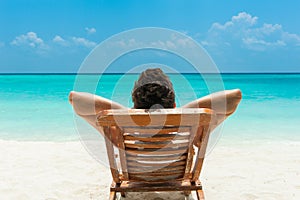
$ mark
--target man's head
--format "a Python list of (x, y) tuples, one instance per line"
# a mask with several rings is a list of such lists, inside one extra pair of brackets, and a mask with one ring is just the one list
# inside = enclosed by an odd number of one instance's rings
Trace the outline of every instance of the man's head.
[(175, 95), (174, 91), (173, 86), (168, 76), (166, 76), (160, 68), (156, 68), (154, 69), (148, 69), (141, 73), (139, 79), (135, 83), (132, 93), (132, 99), (134, 104), (134, 108), (139, 109), (146, 109), (163, 107), (164, 108), (174, 108), (175, 104)]

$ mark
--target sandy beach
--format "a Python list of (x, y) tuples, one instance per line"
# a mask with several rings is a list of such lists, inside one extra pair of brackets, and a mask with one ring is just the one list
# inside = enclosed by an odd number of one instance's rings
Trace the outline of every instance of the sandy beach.
[[(80, 142), (33, 142), (3, 141), (0, 141), (1, 162), (0, 169), (0, 199), (37, 200), (53, 200), (58, 199), (71, 200), (78, 199), (85, 200), (95, 199), (99, 200), (108, 199), (109, 189), (111, 178), (109, 169), (98, 162), (87, 152)], [(218, 199), (243, 199), (248, 200), (261, 199), (265, 200), (278, 199), (296, 200), (300, 198), (300, 142), (276, 142), (276, 141), (257, 144), (255, 141), (247, 141), (233, 145), (223, 144), (221, 140), (206, 159), (201, 176), (206, 199), (211, 200)], [(184, 199), (184, 196), (179, 193), (160, 193), (129, 193), (125, 199), (141, 199), (150, 200), (169, 199)], [(190, 199), (196, 199), (193, 194)]]

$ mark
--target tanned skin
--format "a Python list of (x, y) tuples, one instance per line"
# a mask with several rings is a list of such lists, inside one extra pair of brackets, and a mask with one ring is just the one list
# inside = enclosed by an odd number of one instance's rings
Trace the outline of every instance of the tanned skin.
[[(96, 116), (100, 111), (108, 109), (127, 109), (127, 108), (118, 103), (102, 97), (88, 93), (82, 92), (78, 92), (72, 91), (69, 95), (69, 101), (73, 107), (74, 111), (85, 120), (99, 131), (99, 128), (96, 124)], [(226, 90), (208, 95), (193, 101), (181, 107), (184, 108), (208, 108), (213, 109), (217, 116), (218, 121), (217, 126), (225, 120), (229, 116), (235, 111), (242, 97), (241, 91), (238, 89), (234, 89), (232, 90)]]

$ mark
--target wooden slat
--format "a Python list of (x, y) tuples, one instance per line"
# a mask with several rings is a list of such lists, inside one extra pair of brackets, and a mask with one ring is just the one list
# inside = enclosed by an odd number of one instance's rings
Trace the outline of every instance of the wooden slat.
[(130, 167), (135, 167), (133, 166), (140, 167), (152, 167), (169, 166), (182, 166), (186, 164), (186, 162), (184, 161), (178, 161), (165, 163), (159, 162), (160, 163), (156, 162), (157, 163), (153, 162), (142, 162), (128, 161), (127, 164)]
[(164, 181), (175, 180), (181, 178), (182, 178), (182, 174), (179, 174), (175, 175), (168, 175), (162, 176), (164, 175), (160, 176), (134, 176), (136, 175), (130, 176), (131, 180), (136, 181), (150, 181), (148, 182), (155, 181)]
[[(169, 109), (169, 111), (165, 111), (168, 109), (158, 110), (154, 112), (149, 112), (138, 109), (125, 110), (119, 109), (114, 110), (105, 110), (100, 112), (97, 116), (97, 125), (102, 126), (150, 126), (154, 125), (159, 126), (177, 125), (178, 126), (182, 125), (189, 126), (197, 125), (201, 122), (202, 125), (208, 125), (211, 120), (211, 116), (213, 112), (209, 109)], [(130, 117), (127, 116), (130, 115)]]
[(202, 185), (198, 185), (192, 184), (182, 181), (169, 181), (166, 183), (156, 183), (136, 182), (127, 182), (125, 181), (118, 187), (111, 188), (111, 190), (119, 192), (123, 191), (128, 192), (137, 192), (160, 191), (177, 191), (196, 190), (202, 190)]
[(174, 161), (178, 160), (176, 161), (184, 160), (188, 157), (187, 156), (186, 154), (182, 155), (176, 155), (160, 156), (135, 156), (127, 155), (127, 160), (130, 161), (130, 160), (137, 161)]
[(183, 148), (173, 149), (169, 148), (161, 149), (141, 149), (139, 150), (135, 149), (131, 149), (127, 148), (126, 151), (127, 154), (136, 155), (140, 155), (138, 154), (144, 155), (142, 154), (149, 155), (164, 155), (181, 154), (179, 153), (183, 154), (187, 152), (187, 148)]
[(151, 143), (137, 142), (132, 143), (126, 142), (125, 145), (126, 148), (138, 148), (136, 149), (142, 148), (149, 149), (147, 148), (154, 149), (172, 148), (188, 147), (189, 142), (176, 143), (164, 142)]
[(137, 132), (138, 133), (142, 135), (145, 134), (154, 134), (158, 135), (165, 134), (175, 133), (182, 132), (188, 132), (190, 131), (189, 127), (181, 126), (175, 126), (166, 127), (168, 126), (158, 127), (152, 127), (154, 126), (148, 127), (141, 126), (139, 127), (124, 127), (124, 132), (133, 133)]
[(125, 141), (135, 141), (152, 142), (168, 141), (177, 140), (187, 140), (189, 139), (189, 135), (169, 134), (171, 135), (168, 135), (159, 137), (155, 136), (151, 137), (152, 136), (141, 136), (125, 135), (124, 138)]
[(135, 172), (129, 173), (129, 176), (133, 175), (136, 176), (159, 176), (168, 175), (181, 174), (182, 176), (183, 172), (182, 170), (177, 170), (175, 171), (159, 172)]
[(146, 132), (142, 133), (136, 132), (126, 132), (122, 131), (124, 132), (124, 136), (130, 135), (129, 136), (146, 137), (169, 137), (182, 136), (186, 136), (190, 135), (189, 131), (173, 132), (157, 134), (154, 134)]
[(136, 172), (165, 172), (181, 170), (184, 172), (185, 166), (172, 166), (168, 167), (165, 167), (161, 168), (159, 167), (154, 169), (152, 166), (152, 168), (150, 167), (128, 167), (128, 171), (129, 173)]
[(154, 141), (156, 142), (148, 141), (141, 141), (129, 140), (125, 140), (124, 143), (127, 144), (145, 145), (147, 144), (151, 145), (149, 144), (167, 145), (176, 144), (184, 144), (182, 143), (186, 144), (190, 142), (187, 140), (179, 140), (163, 141)]

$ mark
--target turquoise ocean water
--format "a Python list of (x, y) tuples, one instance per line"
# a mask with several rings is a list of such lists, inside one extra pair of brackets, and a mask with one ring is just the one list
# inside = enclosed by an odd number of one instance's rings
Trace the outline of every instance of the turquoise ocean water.
[[(84, 79), (82, 79), (78, 82), (76, 75), (0, 75), (0, 139), (7, 140), (62, 141), (79, 140), (72, 109), (68, 102), (68, 93), (73, 90), (87, 91), (91, 92), (92, 88), (96, 87), (96, 94), (112, 99), (126, 106), (132, 107), (130, 99), (130, 92), (138, 75), (107, 74), (101, 76), (99, 83), (95, 85), (95, 81), (100, 75), (83, 75)], [(243, 95), (243, 99), (240, 104), (236, 113), (227, 120), (222, 130), (222, 137), (232, 140), (249, 140), (253, 139), (264, 140), (284, 140), (291, 141), (300, 140), (300, 74), (223, 74), (222, 77), (225, 89), (241, 88)], [(212, 91), (217, 91), (219, 88), (212, 86), (213, 89), (209, 88), (204, 80), (199, 75), (189, 74), (183, 75), (170, 75), (175, 87), (177, 105), (182, 105), (197, 98), (208, 94)], [(210, 75), (209, 79), (213, 85), (215, 75)]]

